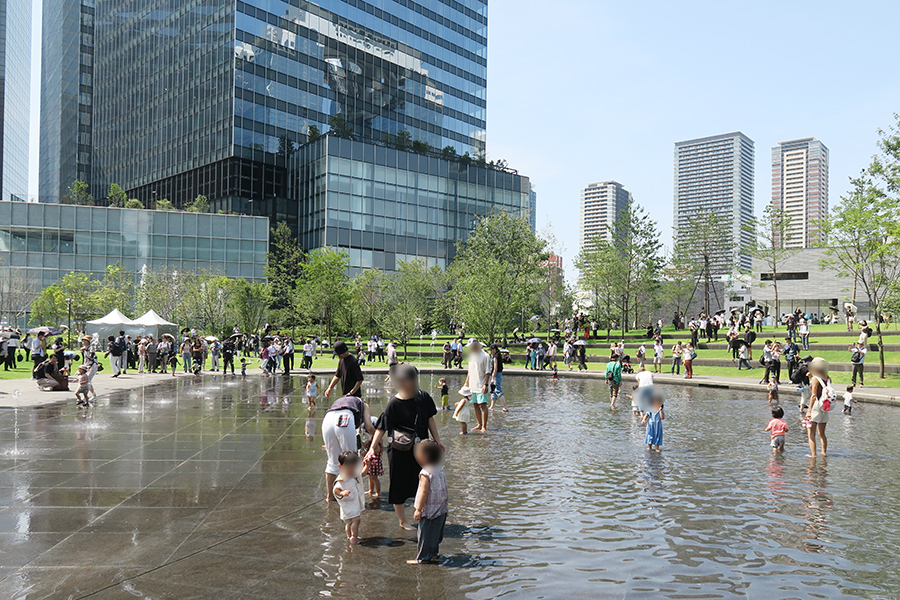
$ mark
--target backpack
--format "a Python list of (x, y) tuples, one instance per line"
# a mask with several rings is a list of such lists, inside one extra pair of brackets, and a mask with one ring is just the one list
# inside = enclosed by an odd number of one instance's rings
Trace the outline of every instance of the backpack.
[(858, 350), (853, 352), (850, 362), (853, 364), (860, 364), (862, 361), (862, 355)]
[(830, 379), (826, 382), (816, 376), (816, 377), (823, 389), (819, 399), (821, 401), (823, 410), (827, 412), (831, 410), (832, 404), (837, 398), (837, 393), (832, 386)]

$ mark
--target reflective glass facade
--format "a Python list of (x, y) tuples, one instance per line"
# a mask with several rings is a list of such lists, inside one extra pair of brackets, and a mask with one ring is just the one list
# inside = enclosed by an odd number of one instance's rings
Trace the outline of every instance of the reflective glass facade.
[(40, 202), (57, 202), (68, 193), (69, 187), (76, 180), (92, 183), (92, 136), (94, 12), (94, 0), (44, 0), (43, 5), (42, 34), (39, 194)]
[[(181, 204), (202, 193), (215, 201), (256, 200), (283, 196), (288, 159), (305, 140), (311, 124), (326, 132), (331, 116), (342, 115), (357, 136), (379, 141), (402, 130), (438, 149), (451, 145), (459, 154), (482, 152), (485, 144), (487, 4), (482, 0), (395, 0), (371, 3), (361, 0), (324, 0), (314, 3), (298, 0), (192, 0), (176, 3), (163, 0), (104, 0), (93, 9), (92, 102), (92, 185), (95, 198), (104, 197), (110, 183), (118, 183), (146, 204), (155, 196)], [(71, 0), (46, 0), (59, 14)]]
[(292, 161), (290, 194), (302, 199), (297, 205), (288, 205), (291, 212), (278, 212), (276, 219), (296, 226), (302, 245), (309, 250), (326, 245), (347, 248), (352, 272), (369, 267), (394, 270), (397, 262), (422, 257), (431, 265), (445, 266), (454, 255), (457, 242), (466, 239), (477, 218), (502, 210), (528, 218), (530, 205), (530, 184), (528, 178), (520, 175), (335, 137), (327, 136), (300, 149)]
[(0, 268), (22, 269), (46, 287), (70, 271), (86, 272), (100, 278), (109, 264), (119, 263), (137, 279), (144, 266), (149, 269), (172, 268), (187, 271), (211, 269), (229, 276), (263, 281), (268, 247), (269, 220), (257, 217), (111, 208), (22, 202), (0, 202)]
[(0, 0), (0, 130), (2, 134), (2, 146), (0, 150), (0, 162), (2, 186), (1, 200), (9, 200), (12, 196), (27, 197), (28, 175), (29, 125), (31, 64), (31, 2), (26, 0)]

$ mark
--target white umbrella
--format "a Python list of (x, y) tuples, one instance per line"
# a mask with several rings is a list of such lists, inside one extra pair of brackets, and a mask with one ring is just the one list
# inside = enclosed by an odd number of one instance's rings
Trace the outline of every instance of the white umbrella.
[(586, 341), (582, 340), (578, 340), (574, 342), (573, 345), (578, 346), (587, 346), (588, 344)]
[(203, 338), (208, 342), (214, 342), (218, 341), (218, 338), (214, 336), (210, 335)]
[(856, 305), (850, 302), (846, 302), (844, 305), (845, 308), (849, 308), (852, 312), (857, 312), (858, 310)]

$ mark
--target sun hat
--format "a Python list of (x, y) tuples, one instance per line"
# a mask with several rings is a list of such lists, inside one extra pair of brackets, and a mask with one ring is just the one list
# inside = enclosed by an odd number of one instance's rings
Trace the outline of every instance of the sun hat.
[(470, 348), (476, 345), (481, 346), (483, 345), (475, 338), (473, 336), (471, 339), (470, 337), (466, 346)]
[(472, 395), (472, 393), (470, 387), (466, 385), (464, 385), (458, 392), (461, 396), (468, 397)]

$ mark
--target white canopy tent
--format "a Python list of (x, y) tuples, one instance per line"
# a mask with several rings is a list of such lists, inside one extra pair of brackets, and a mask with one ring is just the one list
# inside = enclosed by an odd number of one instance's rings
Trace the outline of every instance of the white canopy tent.
[(136, 331), (139, 331), (141, 326), (127, 317), (116, 308), (108, 314), (98, 319), (86, 322), (86, 330), (89, 335), (97, 335), (101, 341), (106, 339), (108, 335), (118, 336), (119, 331), (125, 331), (127, 335), (134, 336)]
[(169, 322), (161, 317), (158, 313), (151, 309), (141, 316), (134, 320), (134, 323), (141, 327), (140, 336), (152, 335), (154, 339), (159, 339), (162, 335), (167, 333), (177, 337), (178, 332), (178, 328), (177, 324)]

